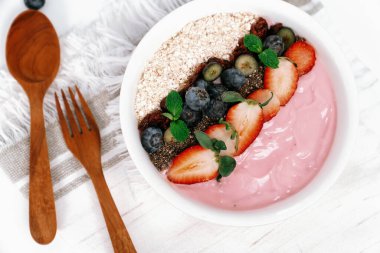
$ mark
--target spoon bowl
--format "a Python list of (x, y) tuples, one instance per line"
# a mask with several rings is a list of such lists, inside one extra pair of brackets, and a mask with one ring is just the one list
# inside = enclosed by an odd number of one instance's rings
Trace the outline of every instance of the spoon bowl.
[(28, 10), (23, 12), (14, 20), (8, 33), (6, 45), (6, 58), (8, 67), (10, 72), (23, 88), (29, 98), (31, 118), (30, 143), (29, 217), (30, 229), (32, 237), (40, 244), (45, 244), (49, 243), (54, 239), (56, 232), (56, 219), (54, 197), (50, 169), (43, 114), (43, 100), (47, 90), (57, 74), (60, 64), (60, 48), (57, 34), (53, 26), (47, 17), (40, 12), (32, 10)]
[(32, 84), (40, 84), (44, 87), (46, 91), (55, 77), (58, 71), (60, 63), (60, 50), (58, 37), (54, 28), (50, 21), (45, 15), (37, 11), (29, 10), (20, 14), (13, 22), (9, 31), (6, 46), (6, 57), (9, 70), (14, 77), (23, 87)]

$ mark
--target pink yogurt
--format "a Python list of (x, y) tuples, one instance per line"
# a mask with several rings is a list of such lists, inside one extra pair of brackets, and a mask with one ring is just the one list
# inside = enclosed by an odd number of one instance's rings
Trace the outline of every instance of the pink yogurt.
[(335, 98), (330, 79), (322, 63), (317, 60), (316, 65), (311, 72), (301, 77), (299, 81), (297, 91), (288, 104), (271, 120), (264, 125), (260, 134), (251, 146), (241, 155), (236, 157), (237, 166), (232, 174), (224, 179), (219, 184), (216, 180), (190, 185), (171, 185), (180, 193), (194, 200), (219, 208), (237, 210), (255, 209), (264, 207), (286, 198), (298, 192), (314, 178), (321, 168), (330, 149), (334, 137), (336, 125), (336, 111)]

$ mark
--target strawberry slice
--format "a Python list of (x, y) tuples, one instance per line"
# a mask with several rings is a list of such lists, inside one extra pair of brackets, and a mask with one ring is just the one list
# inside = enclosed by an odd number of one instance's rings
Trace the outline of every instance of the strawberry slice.
[[(273, 96), (269, 103), (262, 108), (263, 112), (264, 122), (266, 122), (273, 118), (275, 116), (276, 116), (280, 109), (280, 102), (277, 96), (273, 93)], [(248, 99), (252, 99), (262, 104), (266, 102), (267, 100), (271, 98), (272, 94), (271, 90), (267, 89), (259, 89), (252, 93), (248, 96)]]
[(226, 130), (226, 125), (222, 124), (216, 124), (218, 125), (213, 125), (206, 129), (205, 133), (211, 138), (214, 138), (223, 141), (226, 145), (227, 149), (220, 152), (220, 155), (224, 156), (225, 155), (233, 156), (236, 152), (235, 146), (236, 142), (236, 139), (231, 139), (232, 133), (233, 135), (233, 131), (232, 129)]
[(216, 161), (214, 152), (210, 150), (204, 148), (199, 145), (195, 145), (186, 149), (181, 153), (173, 159), (173, 162), (167, 173), (167, 177), (171, 182), (179, 184), (191, 184), (203, 182), (213, 179), (218, 175), (218, 164)]
[(279, 100), (281, 105), (285, 105), (290, 99), (293, 95), (297, 87), (297, 84), (299, 77), (297, 70), (295, 66), (292, 62), (285, 58), (279, 58), (279, 67), (275, 69), (267, 67), (264, 73), (264, 88), (272, 91), (277, 96)]
[(263, 113), (261, 107), (257, 104), (250, 104), (246, 102), (242, 102), (237, 104), (230, 108), (226, 116), (226, 121), (233, 125), (237, 132), (239, 137), (238, 142), (238, 149), (235, 155), (239, 155), (245, 151), (249, 146), (256, 138), (259, 134), (263, 126)]
[(309, 72), (313, 67), (315, 63), (316, 59), (315, 51), (313, 47), (309, 44), (304, 41), (298, 41), (293, 44), (290, 47), (285, 53), (284, 56), (287, 57), (296, 63), (298, 72), (300, 76), (301, 76)]

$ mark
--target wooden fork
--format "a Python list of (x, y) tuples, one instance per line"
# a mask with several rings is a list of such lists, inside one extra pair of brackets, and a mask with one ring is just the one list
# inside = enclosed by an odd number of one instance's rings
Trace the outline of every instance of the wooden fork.
[(61, 90), (67, 116), (68, 124), (65, 119), (57, 94), (55, 94), (56, 105), (63, 136), (68, 148), (81, 163), (85, 168), (91, 179), (95, 188), (101, 207), (114, 250), (117, 253), (136, 252), (133, 244), (121, 217), (113, 200), (106, 182), (104, 176), (101, 163), (101, 140), (98, 127), (94, 118), (85, 100), (77, 86), (74, 86), (78, 95), (83, 113), (83, 115), (73, 93), (69, 87), (69, 92), (74, 108), (74, 112), (79, 125), (75, 121), (73, 112), (71, 110), (64, 92)]

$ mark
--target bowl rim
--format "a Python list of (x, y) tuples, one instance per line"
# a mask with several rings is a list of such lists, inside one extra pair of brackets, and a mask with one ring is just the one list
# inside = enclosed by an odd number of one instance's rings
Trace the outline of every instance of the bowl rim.
[[(356, 89), (353, 82), (353, 77), (349, 69), (348, 62), (339, 48), (322, 27), (308, 15), (301, 10), (285, 2), (276, 0), (268, 0), (264, 1), (256, 0), (249, 1), (243, 0), (219, 0), (216, 7), (214, 0), (196, 0), (180, 7), (166, 16), (155, 25), (151, 29), (143, 38), (133, 53), (125, 72), (121, 88), (119, 108), (122, 133), (129, 153), (135, 165), (149, 184), (162, 196), (175, 207), (192, 216), (211, 222), (224, 225), (247, 226), (269, 224), (293, 216), (315, 202), (332, 186), (342, 172), (354, 144), (358, 120)], [(134, 110), (134, 102), (137, 89), (137, 84), (146, 63), (163, 42), (170, 38), (186, 24), (204, 16), (224, 12), (238, 12), (240, 11), (253, 12), (259, 16), (268, 17), (274, 21), (282, 22), (297, 30), (303, 30), (302, 34), (313, 44), (319, 44), (320, 56), (330, 59), (327, 63), (329, 71), (334, 83), (334, 93), (339, 88), (339, 96), (336, 96), (337, 110), (337, 125), (333, 143), (323, 166), (311, 182), (297, 193), (281, 201), (263, 208), (258, 209), (237, 211), (221, 209), (197, 202), (178, 193), (165, 180), (150, 161), (145, 151), (141, 146), (137, 128), (137, 121)]]

